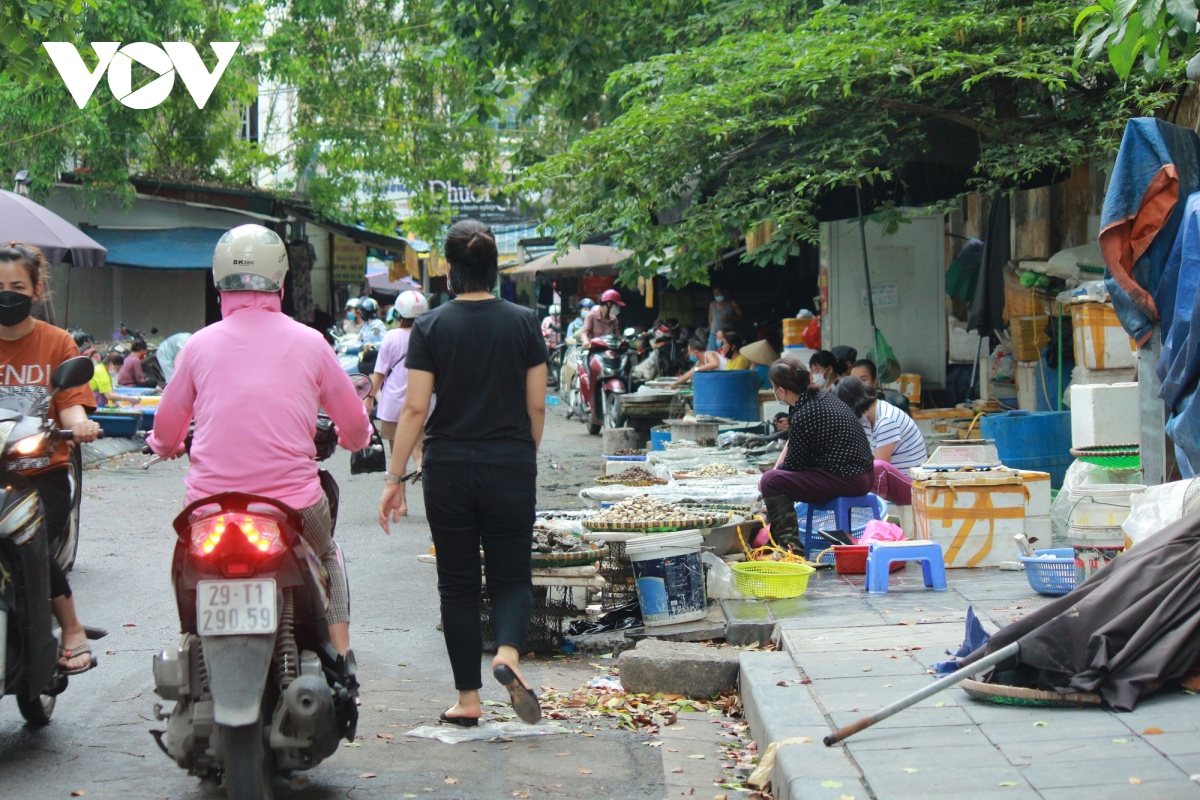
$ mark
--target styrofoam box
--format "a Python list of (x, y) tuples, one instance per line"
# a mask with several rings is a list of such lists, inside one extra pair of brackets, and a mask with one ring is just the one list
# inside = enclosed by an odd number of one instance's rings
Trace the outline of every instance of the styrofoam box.
[(974, 363), (980, 354), (981, 337), (976, 333), (965, 330), (967, 323), (958, 320), (952, 316), (948, 316), (949, 335), (948, 340), (948, 360), (952, 363)]
[(1139, 400), (1137, 383), (1116, 383), (1109, 385), (1071, 385), (1071, 416), (1072, 446), (1077, 447), (1099, 445), (1140, 444), (1140, 418), (1137, 412)]
[(1051, 512), (1051, 477), (1049, 473), (1032, 471), (1021, 471), (1020, 475), (1030, 493), (1025, 505), (1025, 517), (1048, 517)]
[(947, 568), (982, 567), (997, 567), (1001, 562), (1013, 560), (1013, 536), (1025, 532), (1025, 488), (1020, 482), (971, 483), (956, 481), (953, 488), (919, 483), (913, 484), (913, 510), (916, 538), (935, 541), (941, 544)]

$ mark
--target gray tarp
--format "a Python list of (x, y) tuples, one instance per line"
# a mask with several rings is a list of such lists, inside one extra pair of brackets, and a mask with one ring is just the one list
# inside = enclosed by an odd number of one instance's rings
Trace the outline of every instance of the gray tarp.
[(1130, 711), (1148, 687), (1181, 678), (1200, 657), (1200, 512), (1187, 515), (1114, 560), (1083, 585), (994, 634), (988, 644), (964, 659), (964, 665), (1018, 640), (1021, 648), (1016, 659), (995, 667), (988, 681), (1048, 690), (1097, 692), (1113, 710)]

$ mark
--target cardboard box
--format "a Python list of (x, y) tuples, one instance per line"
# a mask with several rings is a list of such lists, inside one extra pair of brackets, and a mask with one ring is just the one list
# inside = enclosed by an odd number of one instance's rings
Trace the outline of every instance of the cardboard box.
[(942, 545), (947, 568), (994, 567), (1005, 561), (1013, 561), (1013, 536), (1025, 532), (1025, 512), (1030, 490), (1018, 474), (965, 473), (963, 477), (914, 482), (912, 495), (915, 538), (936, 541)]

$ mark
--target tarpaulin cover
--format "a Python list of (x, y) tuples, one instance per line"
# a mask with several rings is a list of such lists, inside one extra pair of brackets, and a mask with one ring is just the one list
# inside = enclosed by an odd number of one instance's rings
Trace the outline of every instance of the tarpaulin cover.
[(107, 266), (146, 269), (195, 270), (211, 270), (214, 248), (226, 229), (191, 227), (145, 230), (87, 228), (87, 234), (108, 249)]
[(1167, 296), (1159, 297), (1160, 281), (1183, 216), (1184, 205), (1180, 200), (1200, 189), (1200, 139), (1193, 130), (1152, 118), (1135, 118), (1128, 121), (1110, 181), (1103, 208), (1099, 241), (1106, 265), (1106, 284), (1123, 327), (1141, 346), (1147, 341), (1163, 307), (1175, 307), (1173, 285), (1164, 285)]
[(1193, 329), (1200, 319), (1195, 312), (1200, 275), (1200, 191), (1188, 197), (1184, 206), (1183, 219), (1166, 263), (1160, 284), (1162, 351), (1156, 370), (1162, 383), (1159, 395), (1164, 402), (1168, 415), (1167, 432), (1178, 449), (1183, 451), (1184, 459), (1180, 464), (1200, 464), (1200, 411), (1192, 402), (1200, 369), (1200, 331)]
[(997, 666), (986, 678), (989, 682), (1063, 692), (1094, 692), (1100, 694), (1107, 706), (1118, 711), (1133, 710), (1141, 694), (1152, 686), (1184, 677), (1200, 655), (1200, 513), (1191, 513), (1114, 559), (1080, 587), (992, 634), (990, 642), (963, 661), (964, 666), (1015, 641), (1020, 643), (1018, 656)]

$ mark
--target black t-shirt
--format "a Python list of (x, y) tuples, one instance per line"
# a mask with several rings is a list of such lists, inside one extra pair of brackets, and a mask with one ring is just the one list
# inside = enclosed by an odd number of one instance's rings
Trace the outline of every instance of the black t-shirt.
[(534, 312), (500, 299), (481, 301), (451, 301), (418, 318), (412, 329), (407, 358), (407, 368), (433, 373), (436, 402), (426, 426), (425, 463), (466, 462), (509, 466), (525, 472), (536, 472), (536, 451), (526, 404), (526, 377), (529, 369), (547, 361), (547, 350)]
[(831, 392), (822, 390), (804, 393), (790, 410), (787, 450), (782, 469), (793, 471), (819, 468), (838, 476), (849, 477), (872, 471), (874, 464), (874, 456), (867, 436), (854, 412)]

